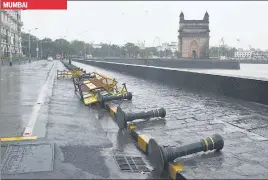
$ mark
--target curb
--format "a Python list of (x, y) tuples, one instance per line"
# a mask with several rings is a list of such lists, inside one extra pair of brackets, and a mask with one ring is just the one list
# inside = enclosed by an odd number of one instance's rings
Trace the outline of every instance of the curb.
[(55, 68), (56, 64), (54, 62), (48, 74), (47, 79), (46, 79), (44, 84), (39, 93), (38, 98), (36, 104), (35, 106), (34, 104), (33, 110), (27, 125), (24, 131), (23, 136), (32, 136), (33, 131), (39, 114), (39, 112), (46, 101), (51, 95), (53, 93), (48, 93), (50, 87), (52, 82), (52, 86), (53, 88), (54, 79), (52, 78), (55, 78)]

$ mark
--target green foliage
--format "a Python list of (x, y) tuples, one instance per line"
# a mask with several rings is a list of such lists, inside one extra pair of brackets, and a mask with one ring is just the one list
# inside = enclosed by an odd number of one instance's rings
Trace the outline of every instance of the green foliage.
[(229, 57), (234, 57), (234, 55), (237, 50), (236, 48), (224, 47), (210, 47), (209, 52), (209, 56), (212, 57), (224, 56)]
[[(65, 57), (70, 56), (77, 56), (92, 55), (92, 57), (118, 57), (139, 58), (137, 57), (145, 58), (149, 58), (153, 56), (159, 56), (159, 53), (155, 47), (148, 47), (144, 49), (140, 49), (139, 47), (132, 43), (128, 42), (124, 46), (120, 46), (113, 44), (102, 44), (101, 47), (95, 47), (91, 44), (86, 43), (82, 41), (76, 40), (69, 42), (64, 39), (59, 39), (53, 40), (49, 38), (40, 39), (30, 34), (30, 43), (31, 57), (37, 57), (36, 47), (38, 43), (39, 51), (39, 57), (41, 56), (40, 52), (42, 48), (42, 57), (45, 58), (51, 56), (55, 57), (57, 53), (64, 54)], [(29, 57), (29, 33), (22, 33), (22, 48), (23, 54)], [(160, 54), (161, 57), (168, 56), (176, 56), (169, 50), (165, 51), (161, 51)]]
[[(71, 56), (79, 56), (92, 55), (92, 57), (120, 57), (137, 58), (141, 57), (142, 58), (149, 58), (155, 56), (166, 57), (179, 58), (180, 54), (177, 50), (174, 54), (169, 50), (159, 52), (156, 47), (146, 47), (145, 49), (141, 49), (134, 44), (129, 42), (125, 44), (125, 45), (121, 47), (117, 45), (113, 44), (102, 44), (101, 48), (92, 46), (92, 44), (89, 44), (82, 41), (76, 40), (69, 42), (64, 39), (59, 39), (53, 40), (49, 38), (40, 39), (30, 34), (31, 53), (31, 57), (37, 57), (36, 48), (38, 43), (39, 51), (39, 58), (41, 55), (40, 51), (42, 47), (42, 57), (45, 58), (51, 56), (55, 57), (57, 53), (62, 54), (66, 57)], [(229, 57), (233, 57), (236, 50), (235, 48), (231, 48), (225, 49), (217, 47), (211, 47), (209, 53), (211, 57), (217, 57), (220, 53), (220, 55), (224, 55)], [(22, 46), (23, 54), (29, 57), (29, 33), (22, 33)]]

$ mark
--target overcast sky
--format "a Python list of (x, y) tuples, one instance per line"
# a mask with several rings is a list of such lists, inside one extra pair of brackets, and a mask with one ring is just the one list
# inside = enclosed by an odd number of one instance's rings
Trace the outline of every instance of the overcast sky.
[[(22, 18), (25, 30), (40, 28), (32, 33), (40, 38), (47, 37), (54, 39), (64, 36), (69, 40), (79, 39), (88, 42), (101, 43), (110, 43), (122, 45), (126, 42), (138, 43), (138, 41), (145, 41), (145, 46), (156, 46), (158, 42), (155, 37), (160, 37), (161, 43), (168, 42), (177, 41), (179, 22), (179, 15), (182, 10), (186, 19), (202, 19), (207, 10), (210, 16), (210, 46), (218, 46), (221, 38), (223, 37), (226, 44), (237, 47), (248, 48), (250, 44), (254, 48), (268, 49), (268, 2), (244, 2), (240, 1), (236, 2), (225, 2), (221, 1), (207, 2), (195, 2), (191, 1), (187, 2), (171, 1), (172, 2), (160, 1), (137, 2), (117, 1), (106, 2), (102, 1), (98, 2), (88, 1), (68, 1), (68, 10), (56, 11), (22, 11)], [(236, 42), (239, 37), (240, 43)]]

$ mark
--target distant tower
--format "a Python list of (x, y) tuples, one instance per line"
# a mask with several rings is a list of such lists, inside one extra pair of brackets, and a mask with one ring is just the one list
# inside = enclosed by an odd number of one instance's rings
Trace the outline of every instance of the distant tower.
[(203, 20), (209, 23), (209, 15), (207, 11), (206, 12), (204, 16)]
[(178, 38), (179, 44), (179, 51), (181, 55), (182, 58), (209, 58), (209, 37), (210, 39), (209, 32), (210, 32), (209, 27), (209, 15), (207, 11), (205, 14), (203, 20), (186, 20), (185, 21), (183, 12), (180, 13), (179, 30), (178, 29), (179, 34)]
[(180, 21), (183, 21), (184, 19), (184, 15), (182, 11), (180, 14)]

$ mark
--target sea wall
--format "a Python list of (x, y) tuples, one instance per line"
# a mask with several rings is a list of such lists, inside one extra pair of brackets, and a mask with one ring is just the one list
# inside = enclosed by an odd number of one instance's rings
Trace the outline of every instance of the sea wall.
[(83, 60), (79, 60), (79, 62), (107, 69), (114, 70), (121, 72), (125, 72), (132, 75), (145, 79), (147, 79), (179, 87), (180, 88), (188, 88), (195, 91), (203, 91), (231, 97), (243, 100), (255, 102), (268, 105), (268, 82), (266, 81), (250, 79), (217, 75), (208, 74), (193, 72), (185, 71), (176, 69), (172, 69), (155, 67), (150, 67), (146, 66), (129, 64), (111, 63), (99, 61)]

